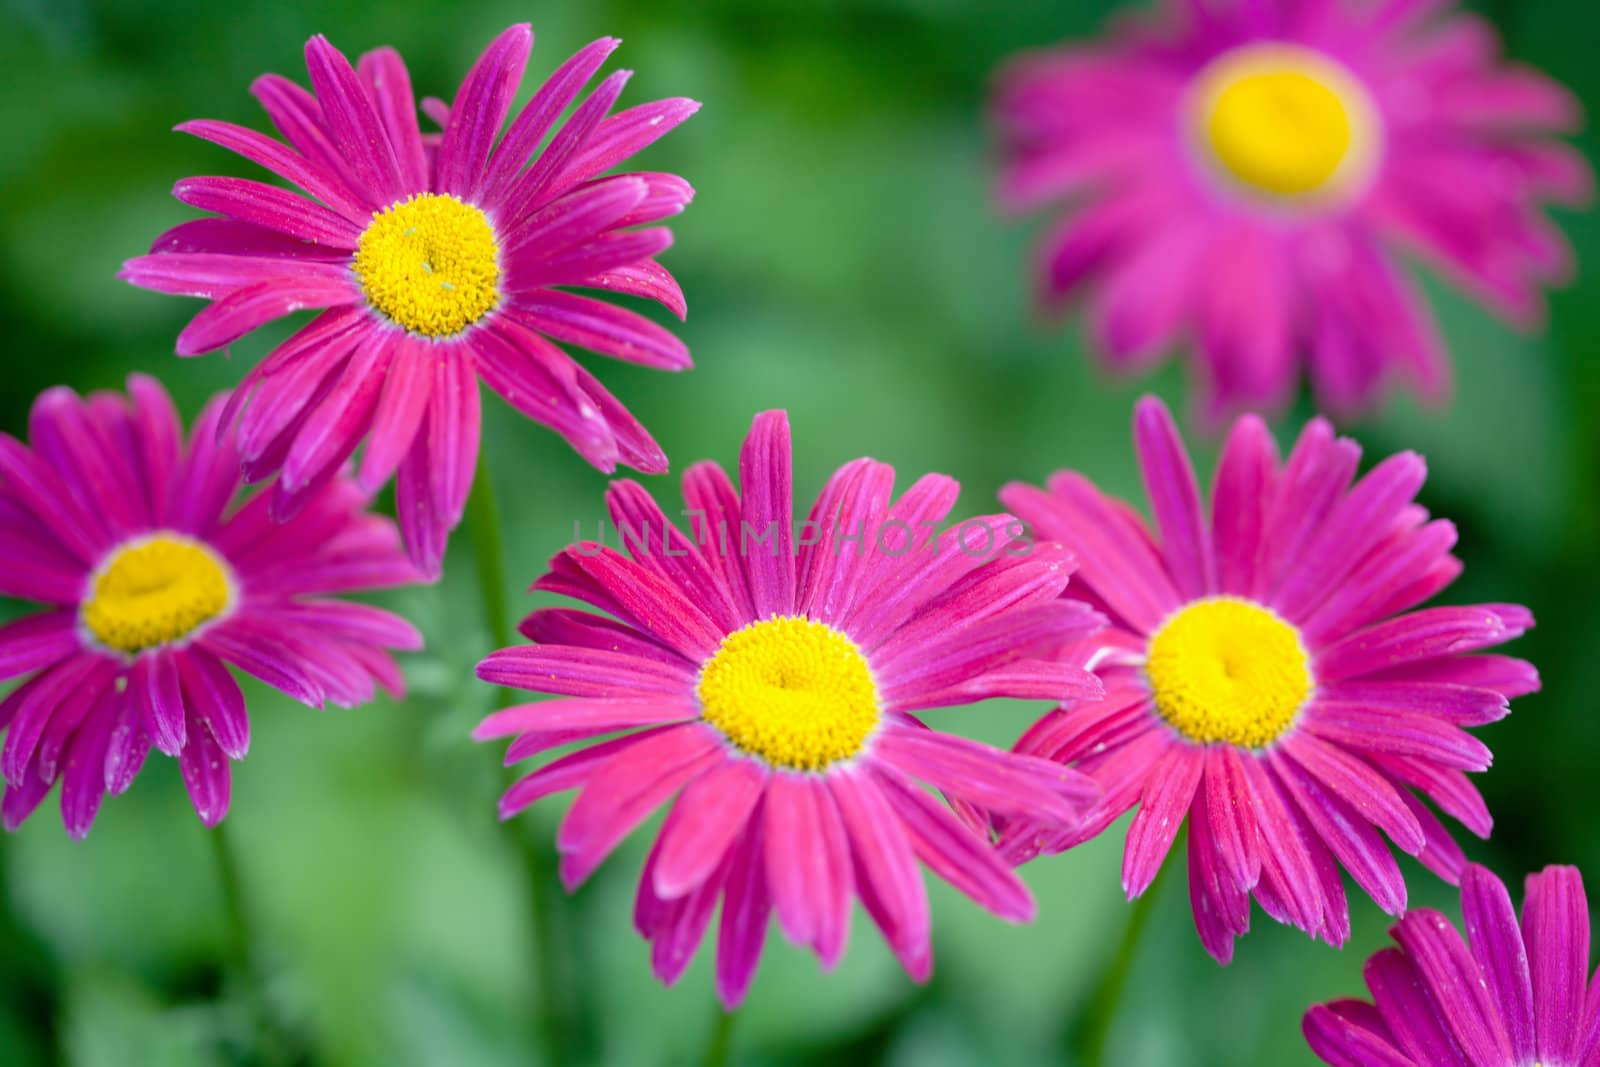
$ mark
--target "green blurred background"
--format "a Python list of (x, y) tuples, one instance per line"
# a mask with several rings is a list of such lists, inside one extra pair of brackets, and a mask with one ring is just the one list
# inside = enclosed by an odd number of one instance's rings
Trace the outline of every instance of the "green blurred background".
[[(648, 167), (682, 172), (700, 191), (665, 259), (688, 291), (695, 372), (675, 377), (609, 364), (600, 371), (682, 467), (703, 456), (730, 462), (754, 411), (783, 405), (795, 424), (797, 491), (810, 495), (835, 465), (862, 454), (963, 479), (965, 515), (991, 509), (997, 485), (1072, 465), (1124, 495), (1135, 491), (1126, 422), (1141, 384), (1108, 380), (1087, 366), (1076, 328), (1042, 325), (1027, 307), (1021, 265), (1038, 225), (997, 221), (987, 190), (991, 158), (980, 114), (991, 69), (1011, 51), (1094, 32), (1110, 4), (891, 0), (666, 4), (629, 0), (443, 5), (6, 0), (0, 35), (0, 310), (6, 334), (0, 428), (21, 434), (32, 395), (50, 384), (114, 388), (134, 369), (160, 374), (191, 416), (209, 393), (233, 384), (285, 329), (263, 331), (225, 355), (178, 361), (172, 339), (198, 303), (131, 290), (113, 278), (119, 263), (190, 212), (167, 195), (184, 174), (254, 172), (220, 150), (167, 130), (194, 115), (267, 125), (245, 87), (265, 69), (303, 78), (300, 45), (318, 31), (352, 54), (386, 42), (404, 53), (420, 91), (449, 97), (479, 48), (511, 21), (532, 20), (538, 38), (525, 91), (579, 45), (607, 33), (626, 39), (614, 62), (638, 70), (623, 103), (689, 94), (705, 109), (643, 158)], [(457, 536), (442, 584), (384, 598), (424, 628), (429, 651), (409, 658), (410, 700), (318, 714), (254, 686), (252, 754), (236, 771), (231, 830), (269, 1002), (319, 1064), (489, 1064), (537, 1062), (536, 984), (526, 876), (494, 825), (497, 755), (466, 740), (491, 698), (469, 669), (487, 648), (467, 536)], [(1460, 382), (1448, 409), (1422, 412), (1403, 399), (1350, 430), (1374, 457), (1410, 446), (1432, 461), (1423, 503), (1458, 522), (1467, 572), (1447, 600), (1508, 599), (1532, 605), (1541, 627), (1515, 649), (1542, 668), (1547, 688), (1483, 734), (1498, 758), (1481, 783), (1499, 820), (1494, 840), (1467, 848), (1513, 881), (1544, 862), (1579, 862), (1600, 879), (1600, 837), (1590, 800), (1600, 733), (1592, 696), (1600, 682), (1600, 508), (1596, 504), (1600, 230), (1584, 217), (1562, 219), (1587, 270), (1554, 300), (1547, 337), (1517, 336), (1459, 295), (1433, 284)], [(229, 936), (212, 848), (189, 808), (174, 762), (155, 756), (129, 795), (108, 802), (88, 842), (68, 842), (50, 802), (2, 848), (7, 914), (0, 926), (0, 1063), (101, 1065), (235, 1062), (248, 1042), (249, 1015), (218, 967)], [(732, 1038), (736, 1062), (1064, 1063), (1062, 1040), (1121, 933), (1120, 827), (1086, 848), (1027, 868), (1042, 914), (1030, 928), (1006, 927), (943, 886), (934, 886), (936, 977), (921, 989), (905, 979), (861, 914), (847, 961), (830, 976), (776, 935)], [(1217, 969), (1194, 938), (1181, 878), (1165, 884), (1109, 1046), (1113, 1063), (1276, 1067), (1307, 1063), (1298, 1016), (1311, 1001), (1359, 992), (1362, 959), (1385, 939), (1385, 917), (1354, 898), (1354, 942), (1336, 953), (1260, 916), (1229, 969)], [(678, 1063), (700, 1055), (716, 1017), (706, 950), (676, 989), (659, 987), (629, 920), (644, 831), (573, 898), (559, 898), (556, 939), (574, 1044), (590, 1063)], [(514, 599), (581, 520), (593, 530), (604, 482), (555, 437), (488, 401), (485, 446), (505, 513)], [(1583, 0), (1490, 4), (1512, 52), (1600, 102), (1599, 11)], [(936, 714), (934, 723), (1007, 745), (1043, 706), (997, 704)], [(1414, 901), (1456, 910), (1453, 893), (1409, 862)], [(522, 821), (547, 851), (564, 801), (552, 799)], [(1183, 377), (1170, 368), (1149, 384), (1182, 405)]]

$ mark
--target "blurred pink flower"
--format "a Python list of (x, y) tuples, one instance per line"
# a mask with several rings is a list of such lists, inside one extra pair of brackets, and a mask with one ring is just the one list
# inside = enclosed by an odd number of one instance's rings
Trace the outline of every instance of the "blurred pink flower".
[(1428, 398), (1439, 399), (1448, 385), (1448, 362), (1431, 313), (1399, 262), (1399, 252), (1416, 253), (1517, 325), (1536, 326), (1545, 314), (1541, 289), (1570, 277), (1571, 250), (1540, 210), (1545, 203), (1583, 204), (1592, 196), (1592, 172), (1579, 153), (1551, 135), (1578, 127), (1580, 106), (1565, 90), (1537, 72), (1502, 62), (1493, 28), (1445, 0), (1266, 0), (1234, 3), (1172, 0), (1153, 17), (1125, 18), (1103, 42), (1022, 57), (1003, 70), (993, 106), (1003, 152), (999, 198), (1015, 212), (1065, 202), (1067, 213), (1042, 241), (1038, 270), (1040, 299), (1052, 308), (1083, 294), (1095, 346), (1113, 369), (1142, 372), (1174, 347), (1191, 347), (1209, 413), (1284, 405), (1305, 366), (1321, 408), (1344, 416), (1371, 405), (1386, 377), (1397, 372)]

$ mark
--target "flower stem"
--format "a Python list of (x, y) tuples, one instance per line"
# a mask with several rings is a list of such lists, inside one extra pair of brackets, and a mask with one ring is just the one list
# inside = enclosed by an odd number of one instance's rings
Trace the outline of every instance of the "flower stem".
[(702, 1061), (703, 1067), (724, 1067), (728, 1063), (732, 1030), (736, 1016), (736, 1012), (725, 1010), (719, 1003), (713, 1029)]
[(1182, 850), (1185, 836), (1181, 831), (1151, 885), (1132, 903), (1123, 935), (1110, 962), (1081, 1014), (1068, 1031), (1067, 1043), (1081, 1067), (1103, 1067), (1105, 1047), (1143, 934), (1153, 913), (1156, 899), (1169, 870), (1176, 862), (1172, 856)]
[[(550, 887), (555, 873), (547, 855), (516, 820), (499, 823), (526, 879), (539, 988), (538, 1027), (548, 1063), (563, 1063), (564, 1033), (561, 990)], [(485, 455), (481, 453), (466, 510), (466, 524), (476, 563), (484, 622), (493, 648), (506, 648), (512, 643), (500, 514)], [(506, 707), (514, 698), (511, 690), (501, 688), (496, 691), (496, 707)]]
[(274, 1015), (253, 955), (254, 942), (244, 902), (235, 849), (225, 820), (206, 834), (212, 843), (226, 923), (226, 943), (223, 960), (225, 977), (233, 981), (240, 993), (248, 1021), (250, 1045), (244, 1052), (254, 1062), (265, 1064), (286, 1064), (295, 1062), (293, 1038), (282, 1029)]

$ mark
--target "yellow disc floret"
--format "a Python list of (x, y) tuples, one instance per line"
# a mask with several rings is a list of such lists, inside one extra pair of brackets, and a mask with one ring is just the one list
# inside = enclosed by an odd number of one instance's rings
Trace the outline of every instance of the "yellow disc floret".
[(800, 770), (818, 770), (857, 754), (879, 721), (877, 690), (863, 653), (848, 637), (828, 625), (801, 617), (778, 616), (750, 623), (725, 637), (715, 654), (703, 667), (697, 689), (704, 719), (723, 733), (735, 746), (776, 766)]
[(435, 338), (452, 335), (470, 326), (494, 308), (499, 298), (499, 249), (493, 229), (483, 211), (450, 195), (421, 194), (377, 212), (359, 240), (353, 266), (369, 304), (388, 318), (412, 333)]
[(1269, 745), (1291, 725), (1313, 687), (1308, 656), (1294, 628), (1265, 607), (1246, 600), (1220, 597), (1193, 602), (1172, 616), (1151, 639), (1146, 669), (1159, 714), (1189, 740), (1199, 743), (1223, 742), (1248, 749)]
[(1219, 169), (1249, 191), (1284, 200), (1319, 198), (1348, 187), (1367, 170), (1375, 127), (1370, 104), (1354, 78), (1318, 52), (1280, 45), (1251, 45), (1226, 53), (1199, 75), (1196, 91), (1198, 139)]
[(176, 533), (160, 533), (120, 547), (93, 577), (81, 610), (82, 623), (93, 637), (107, 647), (129, 653), (179, 641), (227, 610), (231, 600), (231, 584), (225, 563), (207, 546)]

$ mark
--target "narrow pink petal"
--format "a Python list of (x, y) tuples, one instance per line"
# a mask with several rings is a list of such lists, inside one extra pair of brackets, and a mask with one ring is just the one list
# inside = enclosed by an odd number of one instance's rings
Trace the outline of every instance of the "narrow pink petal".
[(452, 105), (454, 120), (445, 130), (436, 161), (437, 189), (471, 201), (478, 197), (491, 150), (503, 124), (524, 71), (533, 42), (533, 34), (527, 23), (518, 23), (504, 31), (490, 43), (465, 77)]
[(1335, 681), (1398, 667), (1439, 656), (1474, 651), (1508, 641), (1524, 633), (1532, 624), (1523, 610), (1504, 605), (1481, 605), (1469, 607), (1441, 607), (1426, 609), (1377, 624), (1349, 636), (1317, 653), (1315, 667), (1318, 680)]
[(1189, 891), (1192, 915), (1201, 944), (1213, 958), (1225, 965), (1232, 961), (1234, 938), (1249, 929), (1250, 901), (1248, 890), (1237, 885), (1237, 879), (1222, 868), (1207, 804), (1195, 804), (1191, 811), (1191, 823), (1187, 846), (1189, 869)]
[(738, 839), (767, 786), (768, 774), (754, 759), (731, 758), (689, 783), (676, 803), (670, 832), (664, 827), (652, 879), (655, 892), (664, 899), (678, 898), (700, 886), (715, 870)]
[(877, 757), (912, 778), (923, 780), (998, 814), (1032, 819), (1066, 829), (1077, 824), (1085, 807), (1099, 795), (1091, 780), (1081, 773), (1050, 761), (1003, 751), (961, 737), (886, 723), (875, 741)]
[(1505, 1027), (1511, 1060), (1518, 1063), (1531, 1062), (1536, 1058), (1533, 996), (1528, 957), (1516, 913), (1505, 884), (1484, 868), (1474, 864), (1467, 866), (1461, 878), (1463, 919), (1473, 957), (1494, 1001), (1493, 1011)]
[[(1415, 909), (1401, 919), (1392, 934), (1415, 966), (1448, 1028), (1475, 1064), (1494, 1067), (1509, 1061), (1511, 1050), (1489, 988), (1458, 932), (1443, 915), (1430, 909)], [(1579, 983), (1581, 991), (1582, 973), (1580, 964)]]
[(765, 878), (762, 829), (766, 820), (759, 806), (747, 820), (745, 834), (735, 846), (726, 885), (719, 932), (716, 971), (717, 994), (725, 1009), (731, 1011), (739, 1005), (748, 989), (759, 961), (764, 944), (771, 910), (771, 901)]
[(1400, 453), (1385, 459), (1364, 477), (1339, 502), (1314, 536), (1308, 539), (1304, 552), (1306, 561), (1315, 564), (1303, 566), (1287, 576), (1272, 598), (1272, 603), (1285, 617), (1295, 620), (1303, 619), (1346, 579), (1365, 554), (1385, 537), (1403, 508), (1412, 502), (1427, 476), (1425, 463), (1414, 453)]
[(1190, 810), (1206, 763), (1205, 749), (1179, 743), (1172, 746), (1152, 768), (1141, 797), (1139, 809), (1129, 829), (1122, 868), (1122, 886), (1129, 900), (1139, 897), (1154, 880)]
[(673, 524), (646, 490), (636, 482), (629, 480), (613, 481), (606, 494), (606, 503), (623, 548), (638, 562), (652, 568), (675, 584), (685, 595), (698, 601), (717, 626), (728, 632), (738, 629), (745, 621), (723, 585), (713, 573), (696, 544)]
[(763, 806), (765, 873), (784, 934), (795, 943), (815, 948), (825, 967), (831, 969), (842, 953), (848, 924), (852, 882), (848, 850), (836, 806), (823, 787), (802, 776), (779, 772), (772, 777)]
[(650, 739), (656, 738), (669, 731), (683, 729), (678, 726), (668, 726), (626, 735), (581, 748), (546, 765), (518, 779), (503, 795), (498, 807), (501, 820), (509, 819), (544, 797), (580, 787), (614, 756)]
[(192, 647), (176, 656), (185, 706), (192, 709), (193, 716), (207, 731), (228, 759), (242, 759), (248, 753), (250, 733), (244, 696), (239, 686), (222, 662), (209, 653)]
[(356, 223), (364, 225), (371, 213), (353, 197), (340, 176), (299, 155), (280, 142), (250, 129), (226, 122), (207, 120), (192, 120), (178, 125), (175, 129), (212, 142), (243, 156), (307, 192), (335, 211)]
[(1084, 477), (1065, 471), (1052, 479), (1049, 492), (1016, 482), (1004, 487), (999, 494), (1003, 505), (1031, 526), (1036, 537), (1064, 543), (1079, 561), (1079, 577), (1132, 628), (1141, 633), (1153, 632), (1181, 601), (1148, 538), (1132, 536), (1124, 519), (1118, 517), (1109, 502)]
[(1247, 596), (1255, 589), (1260, 564), (1267, 505), (1278, 464), (1277, 448), (1263, 419), (1249, 414), (1235, 422), (1218, 461), (1212, 505), (1212, 534), (1216, 551), (1218, 591), (1227, 594)]
[(429, 432), (426, 437), (430, 453), (430, 471), (435, 513), (451, 528), (461, 521), (474, 476), (480, 441), (480, 395), (470, 351), (462, 346), (443, 354), (434, 365), (435, 377), (430, 403)]
[(625, 697), (637, 701), (680, 702), (694, 692), (694, 666), (685, 661), (665, 662), (601, 648), (572, 648), (560, 645), (520, 645), (489, 653), (478, 666), (477, 677), (496, 685), (566, 696), (597, 697)]
[(389, 204), (416, 190), (405, 189), (398, 163), (386, 131), (365, 88), (346, 57), (320, 35), (316, 35), (305, 46), (305, 59), (313, 88), (322, 107), (327, 130), (340, 155), (344, 157), (362, 187), (373, 191), (381, 203)]
[(691, 533), (700, 546), (709, 566), (718, 574), (721, 583), (732, 597), (735, 610), (743, 621), (753, 620), (757, 615), (739, 548), (740, 527), (742, 515), (739, 497), (726, 473), (714, 462), (704, 461), (690, 466), (684, 473), (682, 490)]
[(1271, 902), (1282, 907), (1274, 917), (1297, 927), (1314, 936), (1322, 927), (1324, 900), (1311, 855), (1301, 836), (1295, 819), (1261, 761), (1252, 755), (1240, 761), (1250, 785), (1261, 844), (1261, 880), (1255, 893), (1265, 908)]
[(664, 370), (682, 370), (693, 366), (687, 346), (671, 332), (637, 313), (592, 298), (556, 290), (541, 289), (517, 294), (506, 309), (505, 314), (529, 328), (558, 340), (627, 362)]
[(857, 889), (892, 950), (913, 980), (925, 981), (931, 968), (931, 921), (926, 893), (912, 847), (898, 814), (870, 775), (849, 767), (827, 779), (851, 843)]
[(1332, 792), (1363, 813), (1366, 818), (1385, 831), (1397, 847), (1414, 856), (1424, 847), (1425, 839), (1415, 819), (1388, 781), (1359, 756), (1338, 745), (1325, 742), (1301, 732), (1285, 740), (1278, 751), (1302, 767)]
[(870, 774), (898, 815), (914, 853), (933, 872), (996, 916), (1011, 922), (1029, 922), (1035, 917), (1037, 907), (1029, 890), (991, 844), (960, 822), (952, 813), (921, 788), (888, 767), (874, 767)]
[(481, 186), (483, 201), (496, 203), (509, 188), (534, 151), (545, 139), (553, 125), (620, 42), (617, 38), (601, 38), (587, 45), (567, 60), (545, 81), (512, 123), (494, 153)]
[(569, 892), (583, 882), (627, 834), (684, 785), (724, 757), (724, 747), (713, 731), (698, 725), (683, 725), (650, 735), (640, 735), (636, 743), (604, 762), (588, 779), (563, 822), (556, 841), (562, 854), (561, 877)]
[(79, 650), (81, 642), (77, 630), (77, 612), (73, 608), (23, 617), (0, 627), (0, 679), (14, 678), (51, 665), (67, 658)]
[(636, 106), (605, 118), (586, 141), (582, 150), (574, 155), (549, 183), (553, 190), (587, 179), (633, 156), (675, 128), (699, 110), (701, 103), (685, 98), (671, 98)]
[(1590, 946), (1590, 921), (1582, 878), (1576, 867), (1551, 866), (1527, 878), (1522, 915), (1522, 933), (1527, 952), (1532, 986), (1537, 1060), (1548, 1063), (1569, 1063), (1578, 1049)]
[(434, 384), (433, 347), (406, 334), (398, 336), (371, 422), (371, 430), (359, 469), (358, 483), (366, 491), (373, 494), (394, 474), (416, 437), (428, 407)]
[(568, 188), (552, 189), (551, 180), (589, 137), (615, 102), (631, 77), (631, 71), (622, 70), (611, 73), (565, 120), (533, 162), (503, 193), (503, 202), (496, 211), (509, 226), (516, 226), (531, 212), (563, 194)]
[(180, 756), (180, 770), (195, 811), (206, 828), (215, 827), (227, 814), (231, 797), (231, 762), (206, 728), (191, 714), (188, 721), (187, 740)]
[(358, 73), (372, 92), (380, 119), (384, 125), (395, 153), (404, 187), (416, 190), (427, 188), (429, 182), (428, 163), (418, 123), (417, 108), (409, 73), (398, 52), (391, 47), (382, 47), (363, 54), (357, 64)]
[(1392, 915), (1404, 914), (1407, 903), (1407, 892), (1403, 876), (1389, 849), (1364, 812), (1328, 790), (1311, 774), (1289, 760), (1274, 760), (1273, 765), (1278, 778), (1303, 818), (1342, 867), (1383, 911)]
[(202, 310), (177, 337), (176, 348), (179, 355), (199, 355), (226, 346), (266, 323), (300, 310), (337, 307), (358, 302), (362, 297), (352, 281), (303, 276), (260, 282), (240, 288)]
[(1305, 731), (1354, 751), (1386, 752), (1434, 762), (1447, 767), (1476, 772), (1486, 770), (1492, 762), (1492, 755), (1486, 745), (1457, 726), (1426, 710), (1416, 710), (1318, 699), (1305, 715)]
[(368, 428), (396, 348), (392, 333), (375, 330), (356, 350), (344, 367), (338, 382), (310, 416), (305, 425), (296, 435), (284, 461), (277, 489), (280, 493), (296, 493), (311, 485), (332, 468), (349, 457)]
[(1237, 890), (1246, 891), (1254, 887), (1260, 877), (1260, 842), (1250, 787), (1240, 762), (1244, 757), (1232, 745), (1215, 745), (1207, 747), (1204, 781), (1204, 805), (1219, 866)]
[(1318, 1004), (1308, 1010), (1302, 1022), (1303, 1033), (1313, 1052), (1332, 1067), (1414, 1067), (1416, 1062), (1398, 1051), (1383, 1037), (1337, 1013), (1328, 1005)]
[(790, 614), (794, 609), (796, 587), (795, 558), (792, 546), (793, 514), (790, 434), (786, 412), (770, 411), (757, 415), (741, 451), (739, 470), (743, 495), (738, 546), (748, 581), (755, 617)]
[[(353, 252), (359, 242), (362, 226), (336, 211), (284, 189), (253, 180), (227, 177), (190, 177), (176, 183), (172, 192), (174, 197), (184, 204), (243, 222), (264, 227), (330, 249)], [(308, 268), (319, 267), (325, 264), (309, 262), (300, 265)]]
[(108, 686), (97, 695), (94, 709), (72, 737), (61, 772), (61, 808), (63, 823), (69, 836), (77, 840), (86, 838), (107, 791), (104, 770), (106, 756), (116, 724), (122, 699), (113, 686)]
[(160, 751), (169, 756), (178, 756), (186, 742), (186, 715), (176, 654), (170, 648), (143, 653), (136, 659), (129, 681), (129, 686), (145, 717), (145, 726)]
[(1161, 537), (1163, 555), (1179, 595), (1186, 600), (1203, 597), (1216, 589), (1215, 562), (1211, 543), (1210, 528), (1204, 517), (1194, 471), (1170, 413), (1159, 399), (1147, 397), (1140, 401), (1135, 412), (1134, 437), (1146, 489)]

